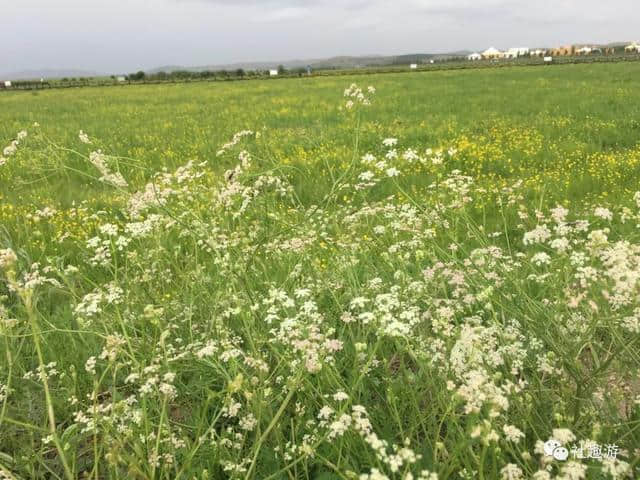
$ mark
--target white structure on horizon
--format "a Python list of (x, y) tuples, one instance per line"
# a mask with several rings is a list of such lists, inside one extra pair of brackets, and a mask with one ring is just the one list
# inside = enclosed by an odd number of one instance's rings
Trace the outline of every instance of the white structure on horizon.
[(418, 66), (416, 63), (412, 63), (411, 65), (410, 63), (410, 69), (415, 70), (419, 67)]
[(591, 54), (594, 49), (591, 47), (585, 46), (581, 48), (576, 50), (576, 53), (579, 54)]
[(625, 47), (625, 52), (629, 52), (634, 53), (632, 52), (640, 53), (640, 44), (639, 44), (636, 42), (632, 42), (631, 44)]
[(505, 53), (493, 47), (490, 47), (482, 53), (482, 57), (486, 59), (489, 59), (504, 58)]
[(4, 87), (6, 88), (10, 88), (12, 85), (11, 81), (7, 80), (8, 81), (4, 81)]
[(123, 76), (117, 76), (116, 80), (121, 83), (126, 81), (126, 78)]
[(482, 59), (482, 55), (479, 53), (475, 52), (467, 56), (467, 59), (471, 61), (475, 61), (480, 60)]
[(278, 70), (271, 69), (270, 71), (269, 69), (269, 75), (273, 77), (278, 76)]
[(506, 53), (505, 51), (505, 57), (508, 58), (516, 58), (529, 54), (529, 48), (525, 47), (518, 47), (514, 48), (510, 48)]
[(529, 52), (531, 56), (542, 57), (542, 56), (546, 56), (547, 52), (547, 50), (541, 49), (534, 49)]

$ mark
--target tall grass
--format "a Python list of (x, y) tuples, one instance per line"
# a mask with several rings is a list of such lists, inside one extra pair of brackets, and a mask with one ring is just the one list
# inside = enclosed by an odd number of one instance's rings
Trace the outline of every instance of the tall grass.
[[(377, 93), (351, 86), (345, 99), (332, 78), (317, 84), (313, 93), (282, 94), (279, 81), (250, 91), (174, 90), (160, 101), (120, 94), (86, 108), (102, 114), (80, 121), (65, 98), (39, 94), (57, 109), (35, 127), (28, 106), (16, 107), (15, 141), (0, 169), (5, 204), (0, 208), (2, 292), (0, 357), (6, 366), (0, 373), (0, 472), (7, 478), (273, 479), (296, 478), (424, 479), (445, 478), (632, 478), (638, 475), (640, 402), (639, 202), (634, 183), (620, 183), (622, 173), (637, 179), (638, 146), (620, 129), (633, 124), (634, 106), (621, 102), (614, 113), (597, 108), (619, 97), (589, 98), (570, 111), (535, 113), (530, 98), (491, 108), (481, 99), (444, 101), (440, 93), (490, 81), (491, 72), (462, 72), (415, 84), (415, 76), (375, 76)], [(535, 101), (550, 93), (543, 83), (568, 84), (578, 68), (588, 91), (599, 91), (607, 66), (556, 68), (542, 79), (510, 71), (500, 82), (526, 82)], [(213, 141), (198, 120), (214, 110), (220, 130)], [(569, 452), (566, 461), (545, 453), (545, 442), (554, 439)], [(617, 147), (610, 150), (583, 136), (575, 122)], [(195, 91), (216, 100), (223, 110), (187, 98)], [(426, 113), (417, 92), (432, 92)], [(468, 109), (468, 119), (447, 113)]]

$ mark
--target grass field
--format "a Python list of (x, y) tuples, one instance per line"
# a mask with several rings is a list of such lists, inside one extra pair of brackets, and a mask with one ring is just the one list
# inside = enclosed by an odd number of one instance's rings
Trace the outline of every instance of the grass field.
[[(640, 470), (640, 63), (627, 63), (238, 82), (116, 87), (1, 93), (0, 102), (0, 204), (0, 478), (33, 479), (400, 479), (639, 478)], [(543, 446), (551, 438), (561, 445), (550, 456)]]

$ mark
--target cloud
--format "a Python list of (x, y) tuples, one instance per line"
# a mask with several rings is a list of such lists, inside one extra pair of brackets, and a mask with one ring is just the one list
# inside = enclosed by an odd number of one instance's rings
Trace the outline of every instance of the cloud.
[(285, 7), (283, 8), (278, 8), (270, 10), (263, 14), (254, 17), (254, 22), (259, 22), (274, 23), (301, 19), (306, 17), (311, 14), (311, 9), (300, 7)]
[(0, 31), (3, 70), (21, 70), (62, 67), (120, 71), (132, 71), (164, 64), (189, 65), (205, 65), (269, 59), (310, 58), (376, 53), (439, 52), (485, 48), (491, 44), (504, 49), (513, 45), (548, 46), (570, 43), (602, 43), (638, 39), (637, 0), (615, 0), (609, 3), (598, 0), (513, 0), (110, 0), (106, 2), (79, 0), (23, 0), (9, 3), (3, 11), (3, 27)]
[(209, 4), (242, 8), (248, 7), (252, 8), (259, 7), (257, 8), (273, 7), (286, 8), (309, 7), (322, 4), (326, 4), (327, 2), (323, 0), (313, 1), (315, 0), (172, 0), (181, 3), (205, 3)]
[(598, 0), (539, 0), (534, 3), (529, 0), (380, 0), (172, 0), (179, 2), (200, 2), (233, 7), (241, 9), (266, 9), (277, 8), (285, 11), (303, 9), (311, 9), (327, 13), (348, 12), (366, 17), (384, 12), (385, 16), (406, 18), (411, 15), (426, 15), (447, 16), (452, 18), (487, 17), (492, 16), (498, 25), (502, 19), (527, 18), (558, 20), (571, 20), (575, 22), (594, 21), (616, 18), (623, 14), (637, 14), (637, 0), (617, 0), (614, 8), (611, 3)]

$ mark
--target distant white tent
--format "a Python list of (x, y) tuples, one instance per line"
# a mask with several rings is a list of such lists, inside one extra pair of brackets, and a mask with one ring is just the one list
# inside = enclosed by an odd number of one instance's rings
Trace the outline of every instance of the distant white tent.
[(633, 53), (634, 52), (640, 53), (640, 44), (633, 42), (633, 43), (625, 47), (625, 51)]
[(480, 60), (482, 59), (482, 55), (476, 52), (473, 53), (467, 56), (467, 59), (471, 61), (475, 61)]
[(276, 76), (278, 76), (278, 70), (271, 69), (270, 71), (269, 69), (269, 75), (273, 77)]
[(510, 48), (504, 55), (508, 58), (517, 58), (528, 54), (529, 52), (529, 48), (525, 47), (517, 47), (515, 48)]
[(490, 47), (482, 53), (482, 56), (487, 59), (502, 58), (504, 57), (504, 53), (497, 49), (493, 47)]

